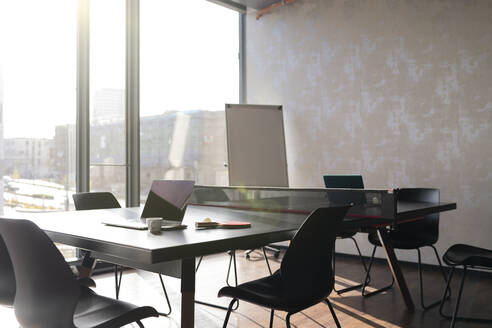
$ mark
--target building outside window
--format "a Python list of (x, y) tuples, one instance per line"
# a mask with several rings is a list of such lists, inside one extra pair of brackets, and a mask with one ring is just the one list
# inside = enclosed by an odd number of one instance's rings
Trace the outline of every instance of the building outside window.
[[(158, 0), (140, 0), (140, 167), (141, 195), (144, 199), (153, 179), (192, 179), (201, 184), (227, 185), (228, 181), (224, 104), (239, 102), (239, 53), (238, 13), (207, 1), (197, 0), (169, 3)], [(75, 182), (76, 161), (77, 0), (50, 0), (44, 1), (26, 0), (21, 3), (16, 1), (1, 2), (0, 19), (1, 50), (0, 55), (0, 213), (7, 215), (22, 211), (53, 211), (73, 209), (72, 196), (76, 189)], [(118, 0), (90, 1), (90, 191), (111, 190), (123, 204), (125, 199), (126, 181), (125, 52), (126, 4)]]
[[(76, 102), (76, 0), (49, 0), (43, 1), (27, 0), (25, 1), (3, 1), (0, 10), (0, 187), (0, 214), (8, 216), (17, 212), (35, 212), (68, 210), (73, 208), (71, 195), (75, 192), (75, 124)], [(73, 248), (59, 246), (66, 257), (73, 257), (75, 253)]]
[(153, 179), (190, 179), (199, 184), (220, 185), (228, 185), (227, 155), (225, 121), (225, 103), (237, 103), (239, 99), (239, 52), (238, 13), (207, 1), (200, 0), (176, 1), (171, 4), (158, 0), (141, 0), (140, 7), (140, 164), (141, 197), (144, 201)]
[(121, 205), (125, 204), (126, 183), (125, 122), (125, 48), (126, 14), (125, 1), (116, 0), (90, 1), (90, 141), (90, 191), (111, 191), (117, 198)]

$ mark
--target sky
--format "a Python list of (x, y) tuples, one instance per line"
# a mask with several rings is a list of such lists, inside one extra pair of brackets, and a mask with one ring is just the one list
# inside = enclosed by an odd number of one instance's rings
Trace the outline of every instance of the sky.
[[(168, 1), (164, 0), (140, 0), (140, 68), (141, 116), (160, 114), (168, 110), (188, 110), (193, 109), (224, 110), (224, 104), (238, 102), (239, 92), (238, 55), (238, 13), (203, 0)], [(75, 123), (76, 95), (76, 0), (0, 0), (0, 74), (3, 74), (4, 137), (53, 138), (55, 125)], [(92, 1), (90, 17), (91, 25), (91, 75), (90, 79), (91, 93), (99, 89), (125, 89), (125, 2), (120, 0)]]

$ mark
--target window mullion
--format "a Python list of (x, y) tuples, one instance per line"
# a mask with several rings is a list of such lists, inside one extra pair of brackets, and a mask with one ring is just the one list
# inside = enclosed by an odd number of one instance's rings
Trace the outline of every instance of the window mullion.
[(140, 152), (139, 148), (140, 144), (139, 81), (139, 0), (126, 0), (126, 98), (126, 162), (127, 166), (126, 177), (126, 206), (139, 206), (140, 202)]
[(76, 143), (76, 188), (77, 192), (84, 192), (89, 191), (90, 172), (89, 168), (90, 154), (90, 127), (89, 114), (90, 98), (89, 94), (90, 90), (89, 80), (90, 48), (89, 49), (90, 27), (89, 12), (90, 4), (90, 0), (78, 0), (77, 21), (77, 92)]

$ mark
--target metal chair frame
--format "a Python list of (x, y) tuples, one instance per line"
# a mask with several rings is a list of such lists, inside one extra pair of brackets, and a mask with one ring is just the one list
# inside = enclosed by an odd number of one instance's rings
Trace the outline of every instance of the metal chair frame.
[[(358, 244), (355, 238), (353, 237), (347, 237), (353, 241), (356, 247), (360, 259), (366, 273), (366, 275), (365, 279), (367, 279), (366, 284), (367, 285), (370, 281), (370, 276), (368, 273), (368, 268), (363, 257)], [(365, 283), (362, 283), (355, 285), (344, 288), (338, 290), (334, 287), (333, 289), (338, 295), (358, 289), (363, 287)], [(333, 256), (333, 269), (336, 274), (335, 266), (336, 262), (335, 260), (336, 254), (336, 253), (334, 253)]]
[[(425, 304), (424, 296), (423, 281), (422, 268), (421, 257), (421, 253), (420, 248), (416, 248), (418, 256), (418, 264), (419, 286), (421, 307), (425, 310), (429, 309), (441, 303), (441, 300), (437, 300), (428, 305)], [(394, 284), (394, 279), (392, 275), (392, 282), (388, 285), (371, 292), (367, 293), (365, 290), (368, 284), (369, 283), (364, 283), (362, 290), (362, 295), (365, 297), (369, 297), (383, 292), (392, 288)], [(436, 248), (432, 245), (427, 245), (433, 249), (435, 254), (438, 261), (439, 267), (444, 279), (445, 283), (447, 282), (446, 273), (443, 266), (439, 256)], [(371, 257), (366, 277), (367, 278), (373, 263), (374, 262), (375, 252), (378, 246), (374, 246)], [(450, 298), (450, 293), (446, 297), (446, 298)]]
[[(233, 265), (234, 271), (234, 286), (238, 285), (237, 265), (236, 260), (236, 254), (235, 250), (231, 250), (227, 252), (230, 256), (227, 273), (226, 277), (226, 281), (227, 286), (231, 286), (229, 281), (231, 269), (232, 264)], [(228, 310), (228, 307), (226, 307), (212, 303), (196, 300), (195, 299), (195, 303), (219, 309)], [(262, 248), (263, 254), (270, 274), (271, 276), (272, 272), (266, 252), (266, 246)], [(199, 259), (195, 269), (195, 273), (197, 272), (200, 266), (203, 259), (203, 255)], [(239, 301), (237, 301), (237, 305), (231, 310), (234, 311), (239, 307)]]
[[(115, 265), (114, 273), (115, 277), (115, 291), (116, 295), (115, 298), (119, 300), (119, 295), (121, 286), (121, 282), (124, 269), (124, 267), (117, 265)], [(158, 274), (158, 275), (160, 282), (166, 301), (168, 309), (168, 311), (166, 312), (162, 312), (158, 311), (159, 316), (166, 316), (166, 317), (170, 315), (172, 311), (172, 307), (165, 286), (163, 279), (161, 274)]]
[[(239, 300), (235, 298), (234, 297), (231, 301), (227, 310), (226, 316), (223, 324), (223, 328), (226, 328), (230, 317), (230, 313), (235, 309), (233, 308), (237, 309), (239, 302)], [(328, 299), (324, 299), (326, 300), (324, 301), (328, 306), (337, 327), (338, 328), (342, 328), (331, 303)], [(286, 323), (286, 327), (289, 328), (291, 327), (290, 322), (290, 317), (299, 312), (288, 312), (285, 319)], [(270, 314), (269, 328), (273, 328), (274, 313), (275, 309), (271, 309)]]
[[(445, 290), (442, 299), (440, 303), (439, 311), (442, 316), (447, 319), (451, 320), (450, 328), (454, 328), (457, 321), (462, 321), (482, 323), (492, 323), (492, 319), (485, 318), (469, 317), (457, 316), (458, 312), (465, 280), (468, 267), (475, 267), (473, 266), (463, 265), (463, 273), (453, 313), (452, 315), (447, 314), (443, 312), (443, 306), (446, 299), (446, 294), (451, 292), (450, 289), (450, 284), (454, 274), (457, 266), (452, 266), (447, 279), (446, 289)], [(483, 268), (489, 270), (491, 268)]]

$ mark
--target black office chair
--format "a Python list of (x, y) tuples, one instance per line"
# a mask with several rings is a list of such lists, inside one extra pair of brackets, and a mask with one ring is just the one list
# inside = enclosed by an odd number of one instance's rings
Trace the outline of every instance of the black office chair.
[(16, 293), (14, 303), (15, 314), (18, 321), (23, 328), (97, 327), (101, 328), (120, 327), (135, 322), (142, 328), (141, 320), (152, 316), (157, 317), (158, 313), (151, 307), (138, 307), (132, 304), (100, 296), (87, 287), (79, 284), (60, 252), (46, 234), (33, 223), (27, 220), (20, 220), (0, 219), (0, 233), (3, 238), (12, 262), (16, 284)]
[[(424, 298), (421, 258), (420, 247), (431, 247), (435, 254), (444, 280), (446, 283), (446, 275), (439, 256), (434, 244), (438, 241), (439, 231), (439, 213), (434, 213), (417, 220), (405, 223), (399, 224), (389, 231), (389, 239), (393, 248), (398, 249), (411, 250), (416, 249), (418, 257), (418, 268), (421, 306), (425, 310), (435, 306), (440, 303), (440, 299), (428, 305), (425, 305)], [(398, 202), (431, 202), (436, 203), (440, 201), (440, 194), (439, 189), (423, 188), (407, 188), (398, 190)], [(368, 276), (374, 260), (376, 248), (381, 246), (377, 232), (371, 232), (368, 237), (369, 242), (374, 246), (372, 253), (367, 275)], [(392, 283), (386, 286), (369, 293), (364, 292), (368, 284), (364, 284), (362, 291), (363, 296), (368, 297), (383, 292), (393, 287), (394, 279), (392, 276)]]
[[(339, 188), (346, 189), (348, 188), (353, 189), (364, 189), (363, 179), (361, 175), (324, 175), (323, 177), (326, 189), (327, 188), (335, 189)], [(365, 273), (367, 274), (368, 269), (365, 262), (364, 258), (361, 253), (360, 248), (357, 241), (354, 237), (358, 231), (350, 230), (341, 230), (337, 237), (339, 239), (351, 239), (353, 242), (359, 255)], [(334, 286), (334, 290), (338, 295), (357, 289), (362, 288), (364, 284), (361, 283), (356, 285), (351, 286), (338, 290)], [(335, 266), (336, 262), (334, 253), (333, 260), (333, 266), (335, 273)], [(369, 283), (370, 281), (370, 276), (367, 276), (368, 281), (366, 282)]]
[(330, 301), (327, 298), (333, 289), (334, 283), (334, 274), (332, 266), (332, 255), (334, 251), (336, 237), (341, 228), (343, 219), (350, 206), (339, 206), (341, 207), (320, 208), (312, 212), (302, 225), (292, 240), (282, 260), (280, 269), (270, 276), (242, 284), (236, 287), (225, 287), (220, 290), (218, 296), (232, 297), (225, 319), (223, 327), (227, 327), (231, 311), (237, 301), (242, 300), (271, 309), (270, 318), (270, 327), (273, 327), (274, 310), (287, 311), (286, 326), (290, 328), (290, 317), (296, 313), (323, 301), (327, 303), (337, 327), (341, 327)]
[(15, 278), (12, 263), (5, 244), (3, 240), (0, 235), (0, 305), (7, 306), (11, 307), (14, 303), (14, 301), (16, 290)]
[[(492, 319), (465, 317), (461, 317), (457, 316), (461, 299), (465, 279), (468, 268), (476, 268), (488, 270), (492, 270), (492, 250), (485, 249), (463, 244), (457, 244), (450, 247), (446, 252), (443, 257), (444, 262), (451, 267), (448, 277), (446, 286), (440, 306), (440, 314), (447, 319), (451, 319), (451, 323), (450, 327), (453, 328), (457, 321), (464, 321), (486, 323), (492, 323)], [(443, 312), (443, 305), (450, 288), (450, 284), (457, 266), (463, 266), (463, 274), (454, 309), (452, 316), (448, 315)]]
[[(121, 208), (120, 204), (113, 194), (109, 192), (84, 192), (82, 193), (73, 194), (74, 205), (77, 210), (110, 209), (111, 208)], [(123, 268), (115, 264), (114, 266), (115, 284), (116, 299), (119, 299), (119, 294), (121, 286), (121, 282), (123, 273)], [(163, 312), (159, 312), (160, 315), (167, 316), (172, 312), (172, 308), (169, 299), (164, 283), (162, 276), (158, 274), (159, 278), (166, 300), (168, 307), (168, 312), (164, 313)]]
[[(9, 307), (13, 306), (15, 297), (16, 289), (15, 277), (12, 262), (9, 255), (8, 251), (3, 239), (0, 234), (0, 305)], [(88, 287), (95, 287), (95, 282), (90, 278), (77, 278), (79, 284)]]

